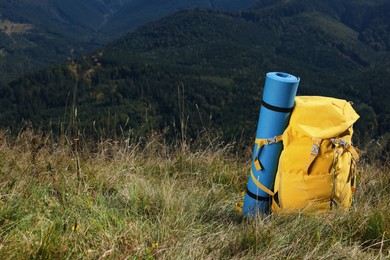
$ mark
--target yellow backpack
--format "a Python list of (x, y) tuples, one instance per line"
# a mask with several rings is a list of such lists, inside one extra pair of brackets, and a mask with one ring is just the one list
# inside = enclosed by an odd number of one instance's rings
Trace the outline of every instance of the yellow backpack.
[(284, 132), (282, 138), (284, 147), (280, 157), (275, 181), (272, 204), (272, 211), (277, 212), (287, 212), (330, 209), (336, 207), (349, 208), (352, 202), (352, 198), (356, 183), (354, 169), (355, 163), (358, 159), (358, 154), (351, 142), (353, 132), (352, 125), (359, 117), (348, 101), (333, 98), (314, 96), (298, 96), (295, 100), (295, 106), (288, 126)]

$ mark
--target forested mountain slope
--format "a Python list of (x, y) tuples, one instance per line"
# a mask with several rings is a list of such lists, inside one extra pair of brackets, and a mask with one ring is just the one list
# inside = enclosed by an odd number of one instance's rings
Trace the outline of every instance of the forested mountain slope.
[(0, 85), (28, 72), (32, 72), (38, 68), (43, 68), (51, 64), (65, 61), (69, 55), (83, 55), (102, 47), (109, 42), (143, 24), (184, 9), (191, 9), (199, 7), (221, 10), (238, 10), (250, 6), (256, 0), (243, 0), (239, 1), (231, 0), (174, 0), (166, 1), (144, 0), (32, 0), (9, 0), (0, 2)]
[(383, 146), (389, 137), (390, 111), (388, 84), (387, 80), (390, 76), (389, 63), (389, 19), (386, 15), (389, 6), (389, 2), (343, 1), (330, 1), (325, 4), (321, 1), (259, 1), (256, 8), (234, 13), (200, 10), (180, 12), (145, 26), (111, 44), (94, 55), (77, 60), (77, 70), (69, 63), (57, 66), (20, 78), (1, 89), (1, 102), (0, 121), (3, 127), (17, 126), (23, 119), (54, 129), (69, 126), (72, 105), (77, 106), (77, 114), (80, 128), (91, 134), (110, 134), (131, 127), (137, 134), (164, 128), (176, 135), (182, 130), (179, 126), (184, 126), (188, 135), (194, 137), (199, 132), (210, 126), (221, 130), (225, 138), (252, 137), (255, 131), (261, 94), (265, 73), (269, 71), (284, 71), (301, 77), (298, 95), (324, 95), (352, 100), (361, 117), (356, 126), (356, 142), (362, 146), (375, 137), (384, 136)]

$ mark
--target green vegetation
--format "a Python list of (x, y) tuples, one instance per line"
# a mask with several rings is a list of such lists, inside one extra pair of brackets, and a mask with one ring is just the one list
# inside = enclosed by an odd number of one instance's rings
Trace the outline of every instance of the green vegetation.
[[(157, 20), (165, 16), (184, 9), (190, 9), (200, 7), (221, 10), (240, 10), (253, 4), (256, 0), (243, 0), (239, 1), (223, 0), (173, 0), (169, 1), (135, 0), (85, 0), (81, 1), (75, 0), (59, 0), (41, 1), (21, 0), (13, 1), (0, 1), (0, 85), (53, 64), (64, 62), (73, 49), (78, 56), (89, 54), (92, 50), (104, 47), (102, 46), (146, 23)], [(3, 20), (8, 20), (14, 24), (25, 24), (33, 28), (26, 34), (20, 35), (10, 34), (10, 25), (5, 28), (1, 25)]]
[(185, 124), (190, 138), (194, 138), (206, 128), (212, 127), (220, 130), (225, 141), (242, 139), (251, 140), (256, 126), (265, 73), (269, 71), (285, 71), (301, 77), (298, 95), (323, 95), (351, 100), (361, 117), (355, 128), (355, 143), (364, 150), (370, 141), (377, 139), (386, 150), (390, 150), (389, 134), (390, 93), (387, 89), (387, 80), (390, 76), (387, 34), (382, 34), (382, 29), (386, 28), (388, 2), (367, 4), (363, 1), (330, 2), (324, 5), (317, 1), (280, 1), (273, 4), (262, 2), (263, 6), (235, 13), (200, 10), (184, 11), (147, 25), (132, 33), (115, 41), (100, 51), (77, 60), (76, 74), (69, 71), (70, 62), (22, 77), (0, 88), (1, 97), (0, 120), (2, 127), (18, 131), (23, 121), (30, 121), (35, 125), (57, 133), (68, 130), (76, 107), (80, 127), (88, 137), (114, 136), (130, 129), (139, 135), (166, 130), (171, 139), (179, 137), (178, 126)]
[(332, 211), (318, 216), (306, 214), (261, 216), (253, 221), (234, 211), (234, 204), (242, 199), (242, 192), (246, 186), (250, 164), (247, 160), (250, 156), (249, 151), (234, 156), (234, 144), (223, 144), (216, 134), (206, 131), (202, 143), (176, 141), (176, 145), (167, 145), (163, 134), (156, 133), (147, 138), (139, 139), (127, 132), (117, 139), (103, 139), (98, 142), (90, 142), (81, 136), (77, 155), (73, 146), (76, 141), (66, 136), (56, 137), (51, 134), (44, 134), (30, 129), (21, 131), (16, 140), (2, 131), (0, 140), (0, 259), (60, 259), (65, 258), (92, 259), (103, 257), (114, 259), (122, 258), (167, 259), (255, 259), (313, 258), (384, 259), (390, 257), (390, 175), (389, 164), (368, 164), (364, 161), (358, 166), (359, 180), (353, 207), (347, 212)]
[[(92, 54), (24, 76), (6, 84), (0, 82), (0, 167), (0, 259), (102, 258), (225, 259), (333, 258), (374, 259), (390, 257), (390, 174), (389, 161), (390, 141), (389, 92), (387, 86), (390, 77), (388, 7), (388, 1), (313, 1), (275, 1), (261, 0), (256, 8), (235, 13), (198, 10), (181, 12), (145, 26)], [(234, 203), (240, 201), (247, 184), (253, 137), (255, 132), (264, 77), (267, 71), (286, 71), (302, 78), (298, 95), (326, 95), (351, 100), (361, 117), (355, 128), (355, 142), (363, 152), (354, 204), (348, 212), (334, 211), (319, 215), (302, 214), (261, 216), (251, 221), (234, 210)], [(49, 36), (54, 42), (59, 41), (58, 50), (48, 49), (44, 34), (11, 35), (17, 43), (10, 56), (10, 38), (0, 36), (0, 65), (14, 73), (19, 67), (7, 67), (7, 58), (14, 57), (20, 66), (36, 67), (41, 53), (68, 55), (68, 42)], [(25, 54), (37, 38), (43, 45), (31, 56)], [(98, 26), (99, 20), (88, 20), (83, 26)], [(18, 23), (27, 24), (22, 18)]]

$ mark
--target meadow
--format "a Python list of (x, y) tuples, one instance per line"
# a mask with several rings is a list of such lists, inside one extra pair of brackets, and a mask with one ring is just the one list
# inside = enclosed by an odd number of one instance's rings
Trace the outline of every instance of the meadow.
[(156, 133), (144, 138), (134, 137), (130, 132), (117, 138), (92, 141), (82, 136), (75, 139), (65, 135), (58, 136), (26, 128), (15, 137), (4, 131), (0, 132), (0, 259), (388, 259), (390, 255), (390, 179), (389, 160), (383, 159), (383, 155), (365, 154), (358, 166), (358, 183), (353, 205), (348, 212), (335, 210), (323, 214), (261, 215), (254, 219), (246, 218), (236, 211), (234, 205), (241, 200), (245, 189), (250, 168), (251, 146), (243, 147), (236, 143), (223, 143), (217, 134), (205, 133), (201, 141), (181, 140), (167, 144), (163, 133)]

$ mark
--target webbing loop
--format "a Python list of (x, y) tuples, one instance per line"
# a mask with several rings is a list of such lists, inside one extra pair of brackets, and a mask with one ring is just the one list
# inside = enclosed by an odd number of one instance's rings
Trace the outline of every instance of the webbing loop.
[(256, 138), (255, 140), (255, 144), (257, 144), (257, 149), (256, 149), (254, 158), (253, 163), (255, 167), (256, 170), (262, 170), (263, 168), (260, 162), (259, 157), (261, 150), (264, 145), (269, 145), (282, 141), (282, 135), (281, 135), (270, 138), (264, 138), (266, 139)]
[(243, 203), (244, 202), (237, 202), (235, 205), (235, 210), (239, 212), (240, 213), (242, 213)]
[(266, 196), (268, 197), (259, 196), (258, 194), (252, 193), (247, 187), (246, 192), (246, 194), (253, 199), (257, 200), (258, 201), (268, 201), (268, 202), (270, 201), (270, 197)]
[(251, 174), (251, 178), (253, 182), (254, 182), (257, 187), (266, 193), (271, 196), (274, 196), (275, 193), (273, 192), (265, 186), (258, 181), (253, 172), (252, 170)]
[(288, 113), (292, 112), (292, 111), (294, 107), (286, 108), (272, 105), (268, 103), (263, 100), (262, 100), (261, 104), (266, 108), (272, 111), (283, 113)]
[(310, 168), (312, 164), (318, 155), (320, 148), (320, 144), (321, 146), (322, 139), (318, 138), (313, 138), (313, 142), (312, 147), (310, 153), (310, 155), (304, 167), (304, 171), (306, 174), (310, 174)]
[(350, 152), (350, 153), (355, 161), (359, 161), (359, 154), (357, 149), (350, 143), (341, 138), (334, 138), (330, 139), (333, 144), (338, 145), (339, 145), (344, 148), (343, 153), (347, 151)]
[[(270, 198), (259, 196), (250, 192), (248, 188), (247, 188), (246, 192), (248, 195), (249, 196), (257, 200), (262, 201), (272, 201), (275, 194), (274, 192), (273, 192), (265, 186), (258, 181), (253, 172), (252, 170), (251, 173), (251, 178), (254, 183), (255, 183), (256, 187), (257, 187), (272, 197)], [(237, 202), (239, 203), (235, 203), (235, 210), (239, 212), (240, 213), (242, 213), (243, 205), (245, 203), (241, 202)]]

